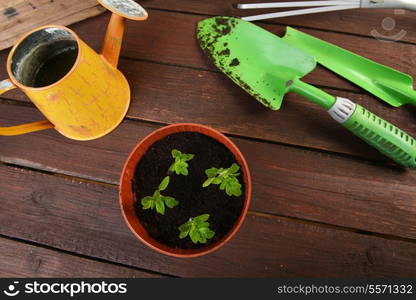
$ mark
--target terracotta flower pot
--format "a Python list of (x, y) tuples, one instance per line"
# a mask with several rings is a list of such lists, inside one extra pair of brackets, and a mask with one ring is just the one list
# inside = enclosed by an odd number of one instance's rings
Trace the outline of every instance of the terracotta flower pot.
[[(216, 130), (202, 125), (186, 123), (176, 124), (164, 127), (153, 132), (143, 139), (134, 149), (125, 163), (120, 180), (120, 203), (123, 216), (130, 229), (138, 239), (150, 247), (159, 252), (167, 255), (184, 258), (201, 256), (217, 250), (232, 238), (237, 232), (246, 216), (249, 207), (251, 196), (251, 179), (249, 169), (246, 161), (242, 154), (232, 141)], [(232, 152), (241, 168), (242, 173), (245, 186), (245, 197), (243, 207), (239, 217), (229, 232), (223, 238), (216, 242), (205, 247), (197, 249), (179, 249), (170, 247), (157, 241), (150, 236), (147, 231), (142, 225), (135, 212), (134, 204), (136, 200), (133, 191), (132, 182), (136, 166), (151, 145), (169, 135), (180, 132), (197, 132), (208, 136), (220, 142)]]

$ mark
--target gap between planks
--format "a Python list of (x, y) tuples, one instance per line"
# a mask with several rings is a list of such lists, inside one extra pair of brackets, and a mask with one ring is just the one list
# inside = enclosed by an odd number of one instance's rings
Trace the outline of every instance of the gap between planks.
[(121, 263), (87, 255), (73, 252), (67, 250), (56, 248), (52, 246), (46, 245), (31, 241), (9, 236), (0, 233), (0, 239), (4, 239), (16, 242), (16, 243), (52, 251), (57, 253), (66, 254), (75, 257), (88, 260), (106, 264), (119, 267), (126, 268), (135, 271), (146, 273), (152, 276), (158, 277), (162, 277), (179, 278), (173, 275), (161, 273), (151, 270), (141, 268)]
[[(282, 146), (296, 149), (309, 151), (319, 153), (332, 155), (343, 158), (352, 159), (363, 162), (369, 163), (375, 165), (382, 165), (389, 168), (397, 168), (398, 166), (388, 160), (380, 160), (376, 159), (372, 160), (368, 157), (363, 157), (356, 155), (344, 153), (322, 149), (304, 146), (300, 145), (281, 142), (248, 136), (221, 132), (228, 137), (234, 138), (238, 138), (244, 140), (269, 144)], [(165, 123), (147, 119), (143, 118), (139, 118), (131, 117), (126, 115), (124, 119), (133, 122), (140, 122), (156, 126), (165, 126), (173, 124), (171, 123)], [(8, 105), (12, 105), (28, 107), (36, 107), (30, 102), (24, 102), (17, 100), (0, 96), (0, 103)], [(115, 182), (104, 181), (93, 177), (87, 177), (77, 176), (76, 174), (56, 173), (59, 174), (66, 175), (78, 178), (82, 178), (86, 180), (90, 180), (96, 182), (106, 183), (111, 184), (118, 184)], [(24, 167), (35, 170), (42, 170), (44, 169), (39, 169), (25, 165), (16, 164), (16, 165)], [(3, 161), (3, 163), (9, 163), (13, 165), (13, 162)], [(51, 172), (46, 169), (45, 170), (47, 172)]]
[[(127, 56), (120, 56), (121, 61), (122, 60), (131, 61), (142, 62), (159, 65), (169, 66), (173, 67), (190, 69), (198, 71), (210, 72), (212, 73), (223, 74), (223, 72), (217, 69), (212, 69), (187, 65), (183, 65), (174, 63), (159, 61), (157, 61), (149, 59), (139, 58), (135, 58)], [(358, 95), (369, 95), (364, 90), (360, 89), (355, 90), (349, 89), (348, 88), (328, 86), (320, 84), (314, 84), (315, 87), (325, 89), (330, 89), (335, 91), (339, 91), (346, 92)], [(2, 98), (1, 96), (0, 99)]]
[[(260, 20), (262, 21), (257, 21), (253, 24), (275, 25), (280, 26), (288, 26), (301, 29), (307, 29), (320, 31), (325, 32), (358, 37), (370, 39), (374, 39), (375, 37), (357, 33), (346, 32), (328, 29), (320, 27), (307, 26), (297, 25), (290, 25), (276, 21), (276, 22), (264, 20)], [(164, 12), (190, 15), (201, 16), (212, 17), (218, 15), (206, 13), (201, 13), (189, 11), (182, 10), (166, 9), (154, 7), (149, 6), (144, 8), (149, 11), (160, 11)], [(388, 42), (392, 42), (410, 45), (416, 45), (416, 43), (407, 41), (397, 40), (393, 40), (386, 38), (378, 38)]]
[[(385, 234), (359, 229), (322, 222), (285, 215), (260, 212), (253, 210), (249, 210), (248, 215), (270, 218), (277, 220), (284, 220), (296, 223), (309, 225), (346, 232), (349, 232), (361, 235), (372, 236), (382, 238), (388, 240), (392, 240), (412, 243), (416, 244), (416, 239), (401, 237), (393, 235)], [(0, 161), (0, 164), (12, 168), (32, 172), (45, 174), (50, 176), (54, 176), (80, 182), (104, 186), (115, 189), (119, 188), (118, 184), (109, 183), (87, 179), (85, 178), (79, 177), (32, 168)], [(72, 252), (44, 245), (43, 248), (60, 251), (86, 258), (95, 258), (84, 255), (72, 253)], [(18, 238), (11, 237), (0, 234), (0, 238), (3, 237), (23, 242), (40, 247), (42, 245), (31, 241), (22, 240)], [(160, 275), (169, 276), (165, 274), (153, 272)], [(135, 268), (138, 270), (147, 271), (139, 268)], [(106, 260), (101, 260), (104, 262), (111, 262)], [(123, 267), (127, 265), (119, 264)], [(99, 261), (102, 259), (95, 259)]]

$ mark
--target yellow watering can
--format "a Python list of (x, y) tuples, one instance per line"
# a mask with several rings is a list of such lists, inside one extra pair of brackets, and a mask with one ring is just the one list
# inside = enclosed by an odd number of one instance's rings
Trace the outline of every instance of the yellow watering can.
[(124, 24), (125, 18), (135, 20), (145, 20), (148, 16), (147, 12), (138, 4), (131, 0), (98, 0), (103, 6), (113, 12), (107, 29), (101, 56), (87, 45), (71, 30), (63, 26), (49, 25), (38, 28), (28, 33), (21, 38), (12, 49), (7, 59), (7, 70), (10, 79), (0, 81), (0, 95), (9, 90), (19, 87), (45, 116), (48, 120), (10, 127), (0, 127), (0, 135), (18, 135), (48, 128), (54, 128), (66, 137), (77, 140), (92, 140), (103, 136), (115, 129), (122, 121), (128, 109), (130, 101), (130, 89), (127, 81), (123, 75), (117, 68), (124, 30)]

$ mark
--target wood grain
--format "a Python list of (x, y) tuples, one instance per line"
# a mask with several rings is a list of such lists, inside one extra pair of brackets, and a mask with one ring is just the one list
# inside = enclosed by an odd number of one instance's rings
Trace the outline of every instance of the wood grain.
[[(385, 160), (377, 151), (355, 137), (333, 121), (325, 111), (297, 95), (291, 94), (286, 97), (281, 110), (274, 112), (265, 108), (244, 92), (221, 73), (209, 71), (215, 70), (200, 51), (194, 36), (194, 27), (187, 24), (195, 24), (200, 16), (176, 14), (170, 15), (166, 12), (154, 12), (148, 22), (128, 22), (123, 55), (159, 62), (165, 60), (166, 65), (141, 61), (121, 60), (120, 69), (126, 74), (133, 91), (133, 100), (128, 116), (132, 118), (148, 120), (156, 122), (171, 123), (187, 121), (197, 122), (213, 126), (229, 134), (251, 137), (269, 141), (284, 143), (355, 155), (375, 160)], [(324, 90), (335, 95), (352, 99), (411, 134), (415, 133), (414, 111), (411, 107), (391, 108), (368, 94), (357, 94), (355, 89), (345, 87), (349, 92), (329, 88)], [(73, 29), (96, 49), (100, 48), (103, 30), (108, 18), (107, 14), (75, 25)], [(413, 51), (411, 45), (402, 44), (401, 54), (407, 57), (395, 59), (393, 48), (385, 46), (373, 54), (410, 69), (409, 60)], [(308, 82), (338, 88), (342, 86), (339, 82), (350, 84), (323, 69), (319, 69), (307, 78)], [(371, 47), (376, 49), (380, 42), (367, 39), (324, 32), (318, 32), (341, 42), (349, 42), (351, 46), (365, 49), (365, 42), (372, 42)], [(4, 96), (20, 100), (26, 99), (20, 92), (10, 92)], [(170, 64), (182, 64), (199, 69), (184, 68)], [(5, 62), (5, 51), (0, 54), (0, 61)], [(232, 112), (235, 116), (231, 120), (225, 112)], [(5, 70), (1, 69), (0, 76), (6, 76)], [(90, 32), (100, 33), (91, 37)], [(158, 42), (164, 47), (157, 47)], [(177, 37), (172, 41), (171, 36)]]
[[(144, 22), (127, 22), (123, 45), (122, 56), (137, 59), (144, 59), (164, 63), (218, 71), (202, 52), (199, 47), (195, 34), (197, 22), (205, 18), (204, 16), (156, 11), (151, 10), (149, 19)], [(416, 72), (412, 67), (415, 63), (415, 50), (412, 45), (403, 43), (385, 43), (373, 38), (341, 34), (322, 30), (299, 28), (300, 30), (366, 57), (409, 74), (414, 77)], [(76, 24), (72, 28), (95, 49), (100, 49), (105, 26), (110, 14), (104, 14), (98, 17)], [(306, 78), (308, 82), (319, 85), (357, 91), (361, 91), (348, 82), (321, 68), (319, 68)], [(257, 24), (281, 37), (285, 34), (285, 25)], [(93, 30), (96, 34), (92, 37), (89, 30)]]
[[(261, 212), (287, 216), (386, 234), (412, 238), (416, 238), (416, 227), (414, 219), (416, 213), (415, 190), (416, 171), (404, 172), (397, 168), (374, 164), (349, 158), (273, 144), (249, 141), (241, 139), (233, 139), (247, 159), (253, 177), (253, 191), (252, 210)], [(110, 183), (117, 184), (124, 163), (133, 148), (145, 135), (160, 127), (135, 121), (125, 121), (119, 128), (106, 137), (86, 143), (69, 140), (61, 136), (54, 129), (21, 136), (11, 137), (0, 137), (1, 150), (0, 155), (1, 161), (32, 168)], [(2, 124), (15, 124), (25, 120), (38, 120), (40, 114), (33, 108), (4, 104), (0, 106)]]
[(162, 277), (157, 275), (137, 270), (108, 263), (101, 262), (91, 259), (83, 258), (53, 250), (48, 249), (19, 242), (4, 238), (0, 238), (0, 276), (3, 278), (37, 277), (35, 278), (54, 277), (72, 277), (115, 278), (119, 277), (147, 278)]
[(8, 179), (0, 181), (0, 196), (3, 208), (0, 212), (0, 234), (32, 241), (73, 252), (168, 274), (191, 277), (270, 277), (275, 276), (298, 277), (308, 276), (331, 277), (363, 277), (367, 276), (386, 277), (414, 276), (416, 274), (413, 264), (416, 258), (416, 244), (402, 241), (392, 240), (346, 231), (341, 231), (301, 222), (296, 222), (282, 218), (256, 214), (250, 214), (237, 235), (224, 247), (210, 255), (193, 259), (176, 259), (161, 255), (143, 245), (130, 233), (121, 216), (117, 198), (118, 192), (116, 187), (103, 185), (13, 168), (0, 165), (0, 177)]
[[(375, 36), (379, 37), (383, 36), (386, 40), (395, 41), (399, 36), (401, 41), (416, 43), (416, 33), (414, 30), (414, 20), (416, 13), (408, 10), (382, 9), (355, 9), (350, 10), (281, 18), (265, 20), (264, 22), (279, 24), (285, 24), (293, 26), (299, 26), (326, 30), (371, 37)], [(167, 1), (161, 0), (143, 0), (139, 2), (145, 7), (181, 12), (189, 12), (198, 14), (217, 15), (243, 16), (275, 12), (289, 9), (240, 10), (232, 6), (237, 3), (264, 3), (266, 0), (252, 0), (248, 1), (236, 0), (208, 0), (194, 1), (190, 0), (186, 1), (180, 0)], [(383, 26), (383, 21), (387, 18), (393, 18), (395, 27), (391, 28)], [(287, 0), (290, 1), (299, 1), (297, 0)]]
[(77, 0), (69, 2), (64, 0), (40, 0), (32, 2), (24, 0), (9, 0), (0, 2), (0, 50), (12, 46), (15, 42), (21, 36), (37, 27), (50, 24), (63, 25), (68, 25), (102, 13), (106, 10), (95, 0)]
[[(142, 59), (163, 63), (199, 68), (206, 70), (218, 71), (215, 67), (205, 56), (199, 48), (195, 35), (196, 23), (206, 17), (184, 14), (174, 14), (162, 11), (151, 11), (151, 16), (147, 21), (141, 22), (127, 21), (125, 36), (123, 43), (122, 56), (137, 59)], [(353, 36), (319, 30), (299, 29), (317, 37), (384, 64), (414, 76), (416, 72), (412, 66), (415, 62), (415, 50), (412, 45), (400, 43), (384, 43), (372, 38)], [(110, 15), (106, 13), (95, 18), (86, 20), (71, 26), (89, 45), (98, 51), (100, 50), (107, 23)], [(361, 91), (357, 87), (322, 68), (318, 68), (306, 78), (309, 83), (330, 87), (340, 88), (353, 91)], [(285, 27), (280, 25), (260, 24), (264, 28), (281, 36), (285, 31)], [(0, 54), (0, 61), (5, 62), (6, 52)], [(5, 69), (1, 69), (0, 77), (6, 76)], [(94, 31), (94, 35), (89, 34)]]
[[(37, 170), (31, 171), (0, 164), (0, 196), (2, 208), (0, 212), (0, 235), (30, 241), (57, 249), (50, 250), (0, 238), (3, 255), (0, 261), (11, 261), (0, 272), (14, 276), (29, 276), (39, 257), (42, 262), (36, 274), (66, 276), (82, 274), (95, 276), (83, 264), (104, 275), (113, 272), (122, 276), (140, 276), (141, 271), (95, 261), (100, 259), (171, 275), (191, 277), (278, 277), (415, 277), (416, 235), (415, 172), (402, 170), (389, 164), (382, 156), (332, 122), (325, 112), (295, 95), (288, 95), (281, 111), (275, 112), (267, 110), (218, 72), (201, 52), (195, 37), (195, 24), (209, 15), (240, 13), (231, 8), (231, 1), (178, 1), (142, 0), (141, 4), (149, 8), (150, 18), (145, 22), (128, 21), (120, 65), (132, 88), (132, 104), (127, 118), (119, 128), (104, 138), (86, 143), (69, 140), (52, 130), (15, 137), (0, 137), (0, 161)], [(160, 127), (146, 121), (167, 124), (182, 122), (196, 122), (208, 125), (234, 136), (233, 140), (245, 155), (253, 175), (253, 196), (251, 211), (237, 236), (217, 252), (197, 259), (184, 260), (165, 257), (149, 249), (135, 239), (124, 223), (119, 209), (117, 184), (123, 164), (135, 144), (150, 132)], [(416, 34), (413, 30), (414, 13), (408, 12), (403, 15), (393, 15), (391, 10), (357, 10), (274, 20), (260, 25), (275, 33), (282, 35), (285, 23), (300, 26), (304, 31), (415, 76), (413, 68)], [(392, 109), (344, 80), (319, 67), (306, 78), (307, 82), (323, 87), (328, 92), (353, 99), (412, 134), (416, 130), (413, 107)], [(0, 125), (12, 125), (43, 118), (20, 91), (12, 91), (4, 96), (14, 101), (0, 100)], [(109, 17), (108, 13), (70, 26), (93, 48), (99, 51)], [(389, 35), (403, 28), (408, 31), (401, 43), (382, 43), (371, 36), (371, 28), (380, 29), (381, 20), (392, 15), (396, 22), (395, 30), (380, 32)], [(4, 66), (8, 51), (1, 51), (0, 66)], [(16, 253), (22, 253), (25, 264), (11, 257)], [(85, 256), (91, 259), (60, 253), (59, 249)], [(7, 78), (5, 68), (0, 68), (0, 78)], [(28, 256), (33, 247), (34, 259)]]

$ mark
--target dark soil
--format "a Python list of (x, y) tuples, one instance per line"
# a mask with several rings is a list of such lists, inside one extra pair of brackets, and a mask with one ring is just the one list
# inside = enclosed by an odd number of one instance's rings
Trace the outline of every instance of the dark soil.
[[(213, 185), (203, 188), (202, 184), (206, 179), (205, 170), (212, 167), (221, 168), (229, 168), (236, 160), (234, 155), (222, 144), (208, 136), (193, 132), (183, 132), (171, 135), (153, 144), (144, 155), (135, 170), (133, 186), (136, 196), (136, 202), (135, 207), (137, 216), (144, 227), (154, 239), (170, 247), (186, 249), (193, 248), (200, 248), (216, 242), (227, 234), (235, 223), (240, 215), (244, 204), (245, 190), (242, 173), (238, 178), (242, 186), (242, 197), (228, 196), (225, 192), (220, 190), (218, 185)], [(211, 214), (208, 222), (216, 235), (205, 244), (193, 244), (188, 235), (185, 239), (179, 239), (179, 226), (188, 221), (190, 217), (195, 217), (205, 213)], [(161, 194), (173, 197), (181, 203), (174, 208), (166, 208), (165, 215), (160, 215), (154, 210), (143, 210), (140, 201), (143, 197), (152, 195), (162, 180), (167, 175), (171, 175), (169, 187)], [(173, 160), (171, 153), (172, 148), (185, 153), (196, 155), (189, 163), (189, 176), (168, 174), (168, 170)]]
[(238, 66), (240, 63), (238, 59), (236, 58), (234, 58), (229, 65), (230, 66)]

